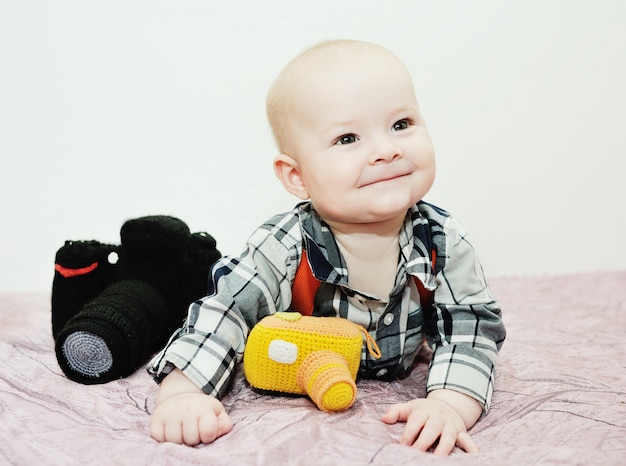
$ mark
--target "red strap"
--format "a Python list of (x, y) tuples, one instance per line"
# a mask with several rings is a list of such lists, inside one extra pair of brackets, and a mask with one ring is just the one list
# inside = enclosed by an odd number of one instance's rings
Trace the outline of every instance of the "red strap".
[[(292, 287), (292, 300), (291, 309), (305, 315), (311, 316), (313, 313), (315, 296), (321, 284), (321, 283), (313, 274), (307, 259), (306, 251), (303, 249), (300, 263), (298, 267)], [(413, 277), (420, 296), (422, 308), (430, 310), (433, 303), (433, 292), (425, 288), (422, 282), (417, 277)], [(436, 252), (433, 248), (431, 256), (433, 270), (435, 270), (436, 258)]]
[(94, 263), (88, 266), (83, 268), (73, 269), (64, 267), (59, 264), (55, 263), (55, 270), (61, 274), (65, 278), (69, 278), (73, 277), (87, 274), (95, 270), (98, 266), (98, 262), (94, 262)]
[(313, 274), (307, 259), (307, 255), (304, 249), (303, 249), (300, 263), (298, 267), (292, 287), (292, 302), (291, 306), (292, 310), (300, 312), (301, 314), (310, 316), (313, 314), (315, 295), (321, 284), (321, 283)]

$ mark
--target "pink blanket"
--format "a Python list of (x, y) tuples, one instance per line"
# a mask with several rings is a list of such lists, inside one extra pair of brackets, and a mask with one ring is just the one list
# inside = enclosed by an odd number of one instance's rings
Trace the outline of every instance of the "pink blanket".
[(306, 465), (513, 464), (626, 464), (626, 271), (604, 273), (491, 279), (491, 288), (503, 307), (508, 336), (501, 352), (492, 409), (471, 431), (482, 452), (470, 456), (457, 449), (443, 461), (427, 453), (421, 453), (397, 444), (404, 425), (387, 426), (379, 420), (389, 404), (423, 395), (426, 362), (419, 364), (407, 380), (393, 382), (359, 381), (357, 403), (348, 411), (336, 414), (321, 413), (307, 398), (285, 398), (260, 395), (249, 388), (239, 373), (225, 404), (234, 422), (234, 431), (212, 444), (193, 448), (153, 441), (149, 436), (149, 420), (158, 388), (142, 368), (128, 378), (102, 385), (88, 386), (68, 381), (55, 360), (50, 325), (49, 294), (0, 293), (0, 352), (3, 361), (0, 379), (0, 463), (21, 465), (40, 464), (119, 464), (146, 465), (189, 464), (218, 465)]

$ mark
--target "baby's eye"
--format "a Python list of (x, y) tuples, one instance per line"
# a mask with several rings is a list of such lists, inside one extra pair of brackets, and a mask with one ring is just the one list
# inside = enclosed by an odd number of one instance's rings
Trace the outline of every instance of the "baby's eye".
[(393, 124), (393, 127), (392, 127), (394, 131), (399, 131), (407, 129), (411, 124), (410, 120), (405, 119), (401, 119), (403, 120), (399, 120)]
[(335, 140), (334, 144), (337, 145), (343, 145), (355, 143), (357, 140), (358, 142), (358, 138), (355, 134), (351, 133), (350, 134), (346, 134), (339, 137)]

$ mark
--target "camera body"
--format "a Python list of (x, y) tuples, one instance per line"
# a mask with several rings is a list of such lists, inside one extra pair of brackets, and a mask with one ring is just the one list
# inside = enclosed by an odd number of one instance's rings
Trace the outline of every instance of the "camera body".
[(279, 312), (263, 319), (253, 327), (249, 335), (244, 353), (243, 367), (246, 378), (252, 387), (263, 390), (293, 394), (308, 395), (320, 410), (329, 412), (347, 410), (354, 403), (357, 391), (355, 382), (360, 363), (363, 344), (363, 334), (370, 335), (361, 327), (346, 319), (335, 317), (321, 317), (303, 316), (297, 312)]

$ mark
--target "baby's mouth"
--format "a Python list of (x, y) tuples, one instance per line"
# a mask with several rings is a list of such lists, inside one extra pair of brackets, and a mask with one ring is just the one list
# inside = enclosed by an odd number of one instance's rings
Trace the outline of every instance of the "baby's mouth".
[(396, 175), (387, 176), (372, 180), (364, 183), (360, 186), (361, 188), (377, 184), (395, 180), (409, 175), (409, 173), (403, 173), (399, 174), (394, 174)]

